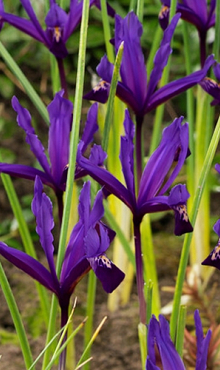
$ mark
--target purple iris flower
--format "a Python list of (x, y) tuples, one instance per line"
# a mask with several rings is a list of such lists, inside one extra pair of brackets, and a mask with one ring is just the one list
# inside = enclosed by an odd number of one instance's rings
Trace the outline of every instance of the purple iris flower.
[[(207, 71), (214, 62), (214, 57), (210, 56), (206, 61), (203, 69), (181, 79), (173, 81), (162, 87), (157, 89), (157, 86), (161, 78), (163, 70), (167, 63), (172, 50), (170, 45), (173, 34), (181, 14), (176, 14), (173, 18), (170, 24), (165, 31), (163, 37), (161, 44), (155, 56), (153, 69), (149, 78), (147, 79), (146, 67), (143, 53), (141, 47), (140, 39), (143, 32), (143, 28), (137, 16), (132, 11), (123, 19), (117, 15), (115, 17), (115, 37), (113, 41), (115, 47), (116, 53), (122, 41), (124, 41), (124, 50), (120, 70), (121, 80), (118, 82), (116, 94), (119, 98), (132, 108), (136, 116), (137, 121), (141, 126), (145, 114), (156, 108), (161, 104), (198, 83), (207, 75)], [(86, 99), (98, 101), (102, 103), (107, 102), (113, 70), (113, 65), (108, 61), (107, 56), (104, 56), (97, 68), (97, 72), (102, 80), (91, 92), (84, 96)]]
[[(201, 64), (202, 66), (204, 63), (206, 54), (205, 47), (206, 38), (208, 30), (215, 25), (215, 16), (216, 0), (206, 1), (208, 0), (182, 0), (177, 2), (177, 6), (176, 11), (181, 14), (181, 18), (193, 24), (197, 28), (200, 40)], [(170, 0), (160, 0), (163, 6), (159, 14), (159, 20), (162, 28), (164, 29), (168, 26), (169, 20), (169, 16)]]
[(120, 284), (124, 277), (124, 273), (115, 266), (107, 257), (105, 253), (115, 235), (115, 233), (100, 221), (104, 214), (104, 208), (102, 202), (102, 190), (98, 192), (92, 209), (90, 202), (90, 182), (85, 183), (80, 195), (78, 211), (79, 213), (79, 220), (73, 229), (66, 249), (61, 271), (60, 279), (58, 279), (56, 272), (53, 256), (54, 251), (52, 230), (54, 226), (54, 222), (52, 212), (52, 204), (50, 200), (43, 191), (43, 185), (38, 175), (35, 182), (34, 197), (32, 204), (32, 210), (36, 218), (36, 230), (39, 236), (41, 244), (47, 259), (49, 270), (36, 260), (22, 251), (9, 247), (4, 243), (0, 241), (0, 254), (17, 267), (29, 275), (55, 294), (58, 298), (61, 308), (65, 309), (68, 307), (70, 297), (80, 279), (92, 268), (102, 284), (104, 289), (107, 293), (111, 293)]
[[(161, 315), (159, 315), (159, 322), (153, 315), (150, 321), (148, 328), (148, 355), (146, 365), (146, 370), (160, 370), (156, 363), (156, 358), (155, 345), (159, 352), (160, 357), (162, 364), (163, 370), (185, 370), (184, 364), (181, 358), (176, 350), (174, 345), (170, 337), (169, 325), (165, 318)], [(206, 370), (206, 366), (209, 343), (211, 338), (211, 330), (209, 330), (204, 339), (202, 325), (198, 310), (196, 310), (194, 316), (196, 331), (197, 343), (196, 370)]]
[(208, 77), (206, 77), (199, 83), (202, 88), (210, 95), (214, 98), (212, 102), (211, 103), (212, 106), (219, 105), (220, 103), (220, 64), (218, 63), (216, 63), (213, 67), (214, 74), (218, 82)]
[[(45, 149), (35, 132), (31, 124), (31, 116), (28, 110), (22, 107), (15, 95), (12, 99), (12, 105), (17, 114), (17, 119), (18, 125), (26, 132), (26, 140), (39, 163), (43, 170), (24, 165), (14, 164), (0, 163), (0, 172), (8, 174), (12, 176), (24, 178), (34, 181), (36, 176), (39, 176), (42, 182), (52, 188), (56, 195), (58, 202), (60, 214), (60, 219), (62, 216), (62, 197), (65, 190), (69, 156), (69, 145), (71, 128), (73, 105), (69, 100), (63, 98), (63, 90), (57, 94), (47, 108), (49, 113), (50, 123), (48, 139), (48, 151), (50, 163), (45, 153)], [(83, 152), (85, 151), (89, 143), (92, 141), (94, 133), (98, 130), (97, 119), (97, 114), (98, 106), (96, 102), (90, 109), (88, 113), (88, 117), (82, 137), (83, 141), (84, 141)], [(80, 173), (76, 169), (75, 177), (80, 178)]]
[[(135, 128), (128, 111), (126, 110), (124, 123), (125, 131), (125, 136), (121, 137), (121, 145), (120, 158), (126, 186), (120, 182), (109, 172), (104, 168), (94, 164), (99, 156), (103, 159), (105, 156), (100, 146), (94, 146), (89, 159), (84, 158), (80, 149), (84, 145), (82, 140), (80, 143), (77, 154), (77, 162), (79, 166), (86, 170), (87, 173), (103, 186), (105, 192), (113, 194), (127, 205), (130, 209), (136, 222), (140, 222), (145, 214), (161, 211), (170, 210), (174, 210), (175, 214), (175, 234), (180, 235), (186, 232), (191, 232), (192, 228), (187, 215), (186, 204), (189, 194), (185, 185), (177, 185), (173, 188), (168, 196), (164, 195), (170, 187), (181, 169), (188, 154), (188, 124), (181, 125), (183, 117), (174, 120), (172, 124), (164, 129), (161, 142), (158, 147), (149, 159), (141, 177), (137, 198), (136, 195), (134, 176), (134, 146), (133, 141), (135, 132)], [(175, 168), (171, 169), (174, 162), (176, 163)]]
[[(0, 0), (0, 14), (1, 22), (6, 22), (44, 44), (55, 56), (57, 58), (65, 58), (68, 54), (66, 47), (66, 42), (81, 21), (83, 4), (83, 1), (74, 0), (70, 0), (70, 7), (68, 15), (54, 0), (50, 0), (50, 8), (45, 20), (46, 30), (43, 29), (38, 20), (31, 4), (30, 0), (20, 0), (20, 1), (30, 20), (5, 12), (3, 6), (3, 0)], [(100, 7), (100, 0), (90, 0), (90, 6), (94, 5), (94, 4)], [(107, 8), (111, 10), (111, 15), (113, 15), (113, 9)]]
[[(213, 229), (218, 236), (219, 238), (217, 244), (210, 254), (202, 263), (202, 265), (206, 265), (215, 267), (220, 270), (220, 218), (215, 224), (213, 228)], [(217, 165), (219, 170), (220, 170), (220, 165)]]

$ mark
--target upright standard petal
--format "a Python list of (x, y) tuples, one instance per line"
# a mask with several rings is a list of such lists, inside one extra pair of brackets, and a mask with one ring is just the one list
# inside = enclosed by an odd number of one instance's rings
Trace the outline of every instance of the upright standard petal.
[(146, 101), (149, 100), (151, 96), (154, 92), (160, 79), (161, 79), (162, 73), (164, 68), (167, 64), (169, 56), (172, 53), (171, 42), (173, 35), (179, 19), (180, 18), (180, 14), (176, 14), (172, 19), (170, 24), (165, 31), (159, 48), (157, 52), (156, 53), (154, 60), (154, 66), (150, 76), (150, 80), (149, 80), (147, 92)]
[(152, 369), (149, 364), (150, 360), (154, 366), (156, 366), (155, 343), (157, 347), (161, 358), (161, 361), (163, 366), (163, 370), (185, 370), (183, 362), (175, 348), (174, 344), (171, 340), (169, 332), (169, 325), (165, 318), (161, 315), (159, 315), (159, 323), (154, 316), (150, 319), (150, 322), (148, 328), (148, 355), (149, 355), (146, 366), (146, 370)]
[(208, 353), (209, 344), (211, 337), (212, 333), (210, 329), (208, 331), (204, 339), (202, 324), (199, 313), (199, 310), (197, 309), (194, 314), (194, 318), (196, 330), (197, 344), (196, 364), (196, 369), (194, 370), (206, 370), (206, 364)]
[(98, 130), (99, 127), (97, 123), (98, 108), (98, 104), (96, 103), (90, 107), (90, 108), (87, 115), (87, 118), (81, 139), (83, 143), (82, 152), (83, 153), (84, 153), (88, 145), (92, 142), (94, 135)]
[(122, 169), (126, 184), (128, 189), (134, 197), (134, 202), (135, 200), (135, 194), (134, 173), (134, 146), (133, 142), (135, 131), (135, 127), (130, 117), (128, 110), (126, 110), (125, 113), (124, 127), (125, 129), (125, 136), (121, 137), (120, 159), (122, 165)]
[[(153, 315), (150, 321), (148, 328), (148, 356), (146, 366), (146, 370), (156, 370), (160, 368), (156, 366), (156, 361), (155, 344), (158, 349), (162, 365), (163, 370), (186, 370), (182, 360), (177, 352), (173, 343), (170, 337), (169, 325), (165, 318), (161, 315), (159, 315), (159, 323)], [(208, 350), (209, 343), (211, 338), (211, 330), (209, 330), (204, 339), (201, 321), (198, 310), (196, 310), (194, 316), (196, 329), (197, 343), (197, 347), (196, 366), (195, 370), (205, 370), (206, 366)]]
[(68, 100), (63, 97), (63, 92), (58, 92), (55, 96), (52, 102), (48, 106), (48, 111), (50, 119), (49, 135), (48, 146), (48, 150), (51, 163), (51, 172), (54, 180), (58, 187), (62, 188), (63, 184), (61, 182), (64, 171), (69, 159), (69, 144), (72, 118), (73, 104)]
[(68, 21), (68, 17), (65, 11), (61, 8), (54, 2), (55, 3), (52, 3), (48, 13), (45, 19), (45, 22), (47, 26), (46, 32), (47, 36), (50, 41), (51, 45), (50, 44), (49, 50), (58, 58), (65, 58), (68, 54), (63, 37), (64, 30), (67, 22)]
[(35, 132), (31, 124), (31, 116), (27, 109), (22, 107), (19, 102), (15, 95), (12, 99), (12, 104), (13, 108), (17, 113), (17, 121), (19, 126), (25, 131), (26, 135), (26, 140), (35, 156), (39, 162), (41, 166), (47, 175), (52, 180), (50, 168), (47, 158), (45, 154), (45, 150), (42, 144), (35, 133)]
[(122, 41), (124, 41), (124, 48), (120, 70), (121, 78), (124, 84), (136, 100), (138, 103), (140, 108), (143, 106), (147, 91), (147, 80), (146, 67), (143, 52), (142, 52), (140, 40), (143, 32), (143, 28), (137, 16), (134, 12), (130, 12), (123, 20), (120, 16), (116, 15), (115, 20), (115, 47), (117, 51)]
[(34, 191), (34, 197), (32, 203), (32, 211), (36, 218), (36, 230), (40, 238), (41, 244), (47, 258), (48, 263), (51, 273), (53, 277), (54, 281), (57, 281), (57, 286), (59, 286), (53, 256), (54, 251), (52, 230), (54, 227), (54, 223), (52, 211), (52, 203), (50, 199), (46, 195), (43, 191), (43, 186), (41, 181), (39, 177), (36, 177)]
[[(183, 116), (174, 120), (172, 124), (165, 128), (163, 132), (161, 141), (158, 147), (149, 159), (147, 165), (146, 165), (141, 178), (138, 200), (138, 204), (143, 203), (157, 195), (163, 195), (172, 184), (183, 165), (188, 153), (188, 124), (182, 125)], [(167, 176), (172, 166), (174, 161), (178, 162), (175, 168), (167, 178)]]

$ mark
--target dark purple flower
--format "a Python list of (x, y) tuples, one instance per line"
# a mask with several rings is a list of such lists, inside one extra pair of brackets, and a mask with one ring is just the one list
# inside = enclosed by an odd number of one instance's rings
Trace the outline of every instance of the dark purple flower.
[(54, 222), (52, 212), (52, 204), (50, 200), (43, 191), (42, 183), (38, 175), (35, 182), (34, 197), (32, 204), (32, 210), (36, 218), (36, 230), (39, 236), (41, 244), (46, 256), (48, 262), (49, 270), (36, 260), (22, 251), (9, 247), (4, 243), (0, 241), (0, 254), (17, 267), (29, 275), (57, 295), (61, 307), (68, 307), (70, 297), (80, 279), (92, 268), (102, 284), (104, 289), (107, 293), (111, 293), (120, 284), (124, 277), (124, 273), (115, 266), (107, 257), (105, 253), (115, 235), (115, 233), (100, 221), (104, 214), (104, 209), (102, 203), (102, 192), (99, 191), (94, 202), (93, 208), (91, 208), (90, 199), (90, 182), (85, 183), (80, 195), (79, 202), (79, 220), (73, 229), (66, 249), (61, 271), (60, 279), (58, 279), (55, 268), (53, 255), (54, 251), (52, 230), (54, 226)]
[[(154, 109), (161, 104), (198, 83), (207, 75), (207, 71), (214, 62), (213, 56), (208, 57), (203, 69), (181, 79), (173, 81), (158, 89), (157, 86), (161, 78), (163, 70), (167, 63), (172, 50), (170, 45), (173, 34), (181, 14), (175, 15), (170, 24), (165, 31), (160, 47), (155, 56), (154, 63), (154, 67), (151, 74), (147, 79), (146, 66), (143, 53), (141, 47), (140, 40), (143, 30), (142, 26), (136, 15), (132, 11), (123, 19), (117, 15), (115, 17), (115, 37), (113, 41), (115, 47), (116, 53), (122, 41), (124, 41), (124, 49), (120, 71), (121, 79), (118, 83), (116, 94), (119, 98), (132, 108), (137, 118), (137, 122), (142, 123), (144, 115)], [(84, 96), (86, 99), (98, 101), (103, 103), (107, 101), (113, 70), (113, 65), (108, 60), (106, 56), (104, 56), (97, 68), (97, 73), (102, 79), (99, 85), (94, 88), (91, 92)]]
[[(181, 18), (193, 24), (197, 28), (199, 35), (200, 41), (201, 63), (203, 66), (205, 59), (205, 45), (207, 33), (209, 29), (215, 25), (215, 16), (216, 0), (211, 0), (210, 2), (206, 0), (182, 0), (177, 2), (177, 6), (176, 11), (181, 14)], [(170, 0), (160, 0), (163, 6), (159, 14), (159, 21), (164, 31), (167, 27), (169, 22), (169, 18)]]
[[(3, 0), (0, 0), (0, 14), (1, 22), (6, 22), (44, 44), (57, 58), (65, 58), (68, 54), (66, 47), (66, 42), (81, 21), (82, 13), (83, 1), (74, 0), (70, 0), (70, 7), (68, 15), (54, 0), (50, 0), (50, 8), (45, 20), (46, 30), (43, 29), (38, 20), (31, 4), (30, 0), (20, 0), (20, 1), (28, 16), (29, 20), (15, 15), (4, 12), (3, 4)], [(90, 0), (90, 6), (95, 5), (100, 8), (100, 0)], [(114, 13), (113, 9), (108, 7), (110, 14), (113, 15)]]
[[(156, 358), (155, 345), (159, 352), (160, 357), (162, 364), (163, 370), (185, 370), (184, 364), (181, 358), (176, 350), (174, 345), (170, 337), (169, 325), (165, 318), (161, 315), (159, 315), (159, 322), (153, 315), (150, 321), (148, 328), (148, 337), (147, 341), (148, 349), (148, 355), (146, 365), (146, 370), (160, 370), (156, 363)], [(206, 370), (206, 366), (209, 343), (211, 338), (211, 330), (209, 330), (204, 339), (202, 325), (198, 310), (196, 310), (194, 316), (196, 330), (197, 342), (196, 370)]]
[[(54, 100), (48, 105), (48, 110), (50, 121), (48, 140), (48, 151), (50, 163), (45, 153), (45, 149), (35, 132), (31, 124), (31, 116), (28, 110), (22, 107), (15, 95), (12, 99), (12, 105), (17, 114), (17, 119), (18, 125), (26, 132), (26, 140), (39, 163), (43, 170), (36, 169), (36, 168), (24, 165), (0, 163), (0, 172), (6, 173), (18, 177), (34, 180), (36, 176), (39, 176), (42, 182), (54, 189), (55, 193), (63, 193), (65, 190), (66, 174), (69, 158), (69, 144), (72, 119), (73, 104), (68, 100), (62, 97), (63, 92), (60, 92), (55, 95)], [(83, 142), (84, 140), (83, 152), (85, 151), (89, 143), (92, 141), (94, 133), (98, 130), (97, 119), (97, 111), (98, 107), (95, 103), (90, 109), (88, 113), (88, 117), (82, 137)], [(76, 176), (79, 177), (79, 176), (76, 172)]]
[[(0, 163), (0, 173), (6, 173), (12, 176), (28, 179), (34, 181), (36, 176), (39, 176), (42, 182), (52, 188), (56, 195), (58, 202), (60, 220), (62, 219), (63, 201), (62, 202), (63, 192), (65, 191), (69, 157), (69, 149), (73, 104), (68, 100), (63, 97), (63, 91), (56, 94), (53, 100), (48, 106), (48, 110), (50, 121), (48, 140), (48, 151), (49, 161), (45, 153), (45, 149), (35, 132), (31, 124), (31, 116), (28, 110), (22, 107), (15, 95), (12, 99), (12, 105), (17, 114), (17, 119), (18, 125), (26, 132), (26, 140), (40, 165), (42, 170), (25, 165), (15, 164)], [(84, 143), (82, 151), (85, 152), (89, 143), (92, 141), (94, 133), (98, 130), (97, 119), (98, 104), (96, 103), (89, 109), (86, 125), (82, 137)], [(76, 168), (75, 175), (76, 179), (86, 175), (85, 171)]]
[(210, 78), (206, 77), (199, 83), (202, 88), (210, 95), (214, 98), (212, 102), (211, 103), (212, 106), (219, 105), (220, 103), (220, 64), (218, 63), (216, 63), (213, 67), (213, 69), (215, 76), (218, 81), (218, 82)]
[[(191, 23), (196, 26), (196, 27), (200, 33), (207, 33), (207, 30), (215, 25), (215, 14), (216, 0), (212, 0), (208, 3), (207, 0), (192, 0), (182, 0), (177, 2), (177, 6), (176, 11), (181, 14), (181, 18)], [(162, 26), (163, 30), (168, 26), (169, 18), (170, 0), (160, 0), (163, 6), (159, 15), (159, 21), (164, 23), (166, 19), (166, 27)]]
[[(147, 213), (169, 210), (174, 210), (176, 223), (175, 230), (175, 235), (180, 235), (186, 232), (191, 232), (192, 228), (187, 215), (186, 204), (189, 194), (184, 185), (177, 185), (173, 188), (168, 196), (164, 195), (170, 187), (181, 169), (188, 154), (188, 124), (181, 125), (183, 117), (174, 120), (172, 124), (164, 129), (161, 142), (158, 147), (149, 159), (141, 177), (138, 195), (136, 195), (134, 176), (134, 161), (133, 157), (134, 151), (134, 147), (133, 140), (135, 132), (134, 124), (130, 118), (128, 110), (126, 110), (124, 123), (125, 131), (125, 136), (121, 137), (121, 144), (120, 159), (125, 180), (126, 186), (119, 182), (110, 172), (94, 163), (100, 155), (103, 160), (104, 156), (102, 149), (98, 146), (94, 146), (89, 159), (83, 157), (80, 149), (83, 145), (82, 140), (79, 145), (77, 157), (77, 163), (81, 167), (92, 177), (103, 186), (104, 191), (108, 194), (113, 194), (127, 205), (130, 209), (136, 222), (140, 222), (143, 216)], [(173, 170), (172, 166), (175, 161), (176, 164)]]
[(215, 224), (213, 228), (213, 229), (218, 236), (219, 238), (217, 244), (210, 254), (202, 263), (202, 265), (206, 265), (215, 267), (220, 270), (220, 218)]

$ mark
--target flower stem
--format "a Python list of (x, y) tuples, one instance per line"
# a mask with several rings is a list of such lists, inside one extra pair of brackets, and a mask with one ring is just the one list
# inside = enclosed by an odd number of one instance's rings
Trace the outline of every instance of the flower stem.
[(134, 233), (135, 249), (136, 269), (137, 288), (139, 300), (139, 308), (140, 322), (144, 324), (146, 323), (146, 304), (144, 296), (144, 289), (143, 268), (142, 255), (141, 244), (140, 223), (140, 221), (133, 220), (134, 228)]
[(205, 32), (201, 32), (199, 33), (200, 45), (200, 56), (201, 68), (203, 68), (205, 62), (206, 56), (206, 32), (204, 33)]
[(58, 214), (60, 225), (60, 227), (62, 223), (63, 211), (63, 192), (58, 192), (56, 193), (58, 208)]
[(136, 143), (135, 147), (136, 159), (137, 179), (137, 194), (138, 192), (140, 181), (142, 174), (142, 164), (143, 162), (142, 157), (143, 159), (142, 152), (142, 147), (143, 149), (142, 140), (142, 131), (143, 117), (136, 116)]
[(64, 98), (68, 99), (68, 92), (65, 73), (63, 62), (63, 59), (59, 58), (57, 58), (58, 67), (59, 71), (60, 79), (61, 86), (64, 91)]

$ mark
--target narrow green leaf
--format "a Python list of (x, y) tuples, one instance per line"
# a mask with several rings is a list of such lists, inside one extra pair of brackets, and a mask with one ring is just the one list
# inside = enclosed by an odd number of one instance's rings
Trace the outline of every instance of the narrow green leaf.
[(120, 67), (123, 53), (124, 45), (123, 41), (119, 47), (115, 62), (113, 73), (110, 90), (107, 106), (107, 110), (106, 115), (104, 130), (102, 143), (102, 147), (104, 151), (107, 151), (108, 147), (109, 134), (111, 125), (113, 120), (114, 104), (114, 99), (116, 92), (117, 84), (119, 79), (119, 75)]
[(49, 125), (49, 118), (47, 110), (44, 104), (30, 83), (17, 64), (11, 56), (4, 46), (0, 40), (0, 53), (5, 62), (13, 73), (21, 83), (30, 99), (46, 123)]
[(23, 355), (26, 367), (26, 369), (30, 367), (33, 361), (31, 352), (30, 348), (25, 331), (19, 311), (9, 284), (3, 268), (0, 262), (0, 282), (1, 288), (3, 292), (12, 317), (15, 328), (19, 339), (20, 345)]

